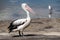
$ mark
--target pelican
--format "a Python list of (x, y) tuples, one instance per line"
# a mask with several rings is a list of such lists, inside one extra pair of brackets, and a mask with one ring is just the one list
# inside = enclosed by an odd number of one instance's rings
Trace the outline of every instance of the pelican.
[(48, 17), (51, 18), (52, 16), (52, 8), (49, 4), (49, 7), (48, 5), (49, 13)]
[(18, 31), (19, 32), (19, 36), (22, 36), (23, 34), (24, 29), (30, 24), (31, 19), (29, 13), (29, 12), (34, 13), (34, 12), (26, 3), (22, 3), (21, 5), (22, 9), (26, 12), (27, 16), (26, 18), (22, 19), (18, 19), (11, 22), (9, 28), (8, 26), (9, 32), (9, 33), (13, 31)]

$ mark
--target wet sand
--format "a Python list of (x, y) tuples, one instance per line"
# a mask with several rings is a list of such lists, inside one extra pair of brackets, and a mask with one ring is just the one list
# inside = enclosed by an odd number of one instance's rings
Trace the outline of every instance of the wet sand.
[[(17, 34), (13, 34), (13, 33), (9, 35), (0, 35), (0, 40), (60, 40), (60, 36), (52, 35), (45, 35), (41, 34), (37, 33), (39, 34), (31, 33), (31, 31), (29, 35), (28, 32), (23, 35), (25, 36), (20, 36)], [(5, 32), (5, 34), (6, 34), (6, 33)], [(9, 34), (9, 33), (8, 32), (8, 34)]]
[(24, 36), (20, 36), (16, 35), (12, 36), (13, 35), (8, 36), (6, 35), (0, 35), (0, 40), (60, 40), (60, 36), (51, 35), (47, 35), (37, 34), (24, 34)]
[[(23, 36), (18, 36), (18, 34), (19, 33), (15, 32), (17, 34), (14, 34), (14, 32), (10, 33), (10, 34), (9, 36), (8, 30), (9, 29), (7, 29), (10, 24), (12, 20), (10, 20), (0, 21), (0, 39), (7, 40), (60, 40), (60, 35), (59, 37), (60, 33), (59, 35), (60, 31), (60, 19), (58, 18), (54, 18), (50, 19), (46, 18), (39, 18), (35, 19), (32, 19), (31, 23), (30, 24), (24, 31), (24, 36), (22, 37)], [(27, 33), (26, 34), (26, 32), (27, 32)], [(6, 34), (5, 35), (5, 33), (6, 33)]]

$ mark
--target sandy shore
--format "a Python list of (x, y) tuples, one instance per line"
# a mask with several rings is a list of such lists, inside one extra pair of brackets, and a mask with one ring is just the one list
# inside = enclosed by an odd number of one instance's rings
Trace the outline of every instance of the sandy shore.
[[(38, 32), (43, 31), (50, 32), (48, 31), (53, 32), (51, 31), (56, 32), (60, 32), (60, 19), (59, 18), (51, 19), (51, 20), (47, 18), (39, 18), (41, 19), (37, 18), (39, 19), (32, 19), (32, 20), (30, 24), (24, 31), (25, 32), (29, 32), (27, 31), (32, 32)], [(0, 32), (8, 32), (8, 29), (7, 29), (11, 22), (11, 20), (7, 20), (3, 21), (0, 21)]]
[[(9, 33), (11, 34), (7, 33), (2, 33), (3, 34), (5, 35), (0, 35), (0, 40), (60, 40), (60, 36), (59, 36), (58, 36), (59, 34), (60, 35), (60, 34), (60, 33), (54, 32), (49, 33), (51, 32), (47, 33), (45, 33), (45, 32), (41, 34), (42, 33), (36, 32), (24, 32), (24, 36), (19, 36), (18, 33)], [(53, 34), (51, 33), (56, 33), (56, 34), (54, 35), (47, 35), (49, 34)], [(57, 33), (58, 34), (58, 35), (57, 35), (56, 35)], [(1, 33), (0, 33), (0, 34), (1, 34)]]
[[(39, 39), (44, 40), (54, 40), (52, 39), (57, 40), (58, 39), (59, 40), (60, 38), (60, 19), (58, 18), (54, 18), (50, 19), (46, 18), (38, 18), (36, 19), (32, 19), (31, 23), (30, 24), (24, 31), (25, 36), (23, 37), (17, 37), (19, 36), (12, 37), (12, 35), (15, 36), (13, 35), (18, 35), (17, 31), (16, 33), (15, 31), (16, 34), (13, 33), (15, 32), (10, 33), (9, 35), (8, 30), (9, 29), (7, 29), (11, 22), (11, 20), (0, 21), (0, 39), (2, 39), (11, 40), (9, 39), (13, 40), (11, 39), (16, 40), (16, 39), (19, 40), (41, 40)], [(3, 37), (4, 38), (2, 38), (2, 37)]]

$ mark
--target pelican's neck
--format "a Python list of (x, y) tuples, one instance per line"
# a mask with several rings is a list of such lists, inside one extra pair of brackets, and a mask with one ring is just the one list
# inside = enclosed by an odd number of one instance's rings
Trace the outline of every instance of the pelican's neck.
[(27, 15), (27, 19), (30, 19), (30, 16), (28, 11), (26, 11)]
[(30, 19), (29, 11), (24, 8), (23, 8), (27, 15), (26, 19)]

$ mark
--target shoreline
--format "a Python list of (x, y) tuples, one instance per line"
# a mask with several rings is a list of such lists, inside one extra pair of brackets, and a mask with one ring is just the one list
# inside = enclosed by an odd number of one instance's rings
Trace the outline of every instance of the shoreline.
[[(27, 31), (33, 32), (37, 32), (42, 31), (53, 32), (51, 31), (56, 32), (60, 32), (60, 18), (54, 18), (50, 19), (46, 18), (38, 18), (36, 19), (32, 19), (31, 23), (30, 24), (24, 31), (25, 32), (29, 32)], [(8, 32), (8, 29), (7, 29), (10, 24), (12, 20), (6, 20), (4, 21), (0, 21), (0, 33), (3, 32)], [(4, 28), (6, 29), (3, 29)]]
[(24, 33), (24, 34), (23, 38), (22, 36), (19, 36), (18, 32), (14, 32), (8, 33), (8, 29), (7, 29), (10, 24), (12, 20), (0, 21), (0, 40), (60, 40), (60, 19), (52, 19), (50, 20), (47, 18), (48, 19), (44, 18), (39, 18), (41, 19), (37, 18), (39, 19), (32, 19), (32, 20), (29, 26), (25, 29), (23, 33)]

